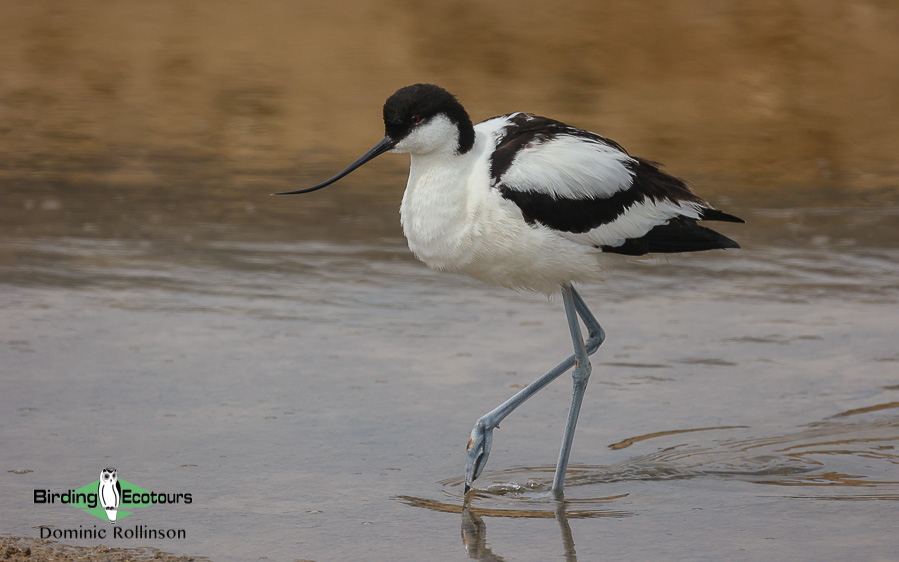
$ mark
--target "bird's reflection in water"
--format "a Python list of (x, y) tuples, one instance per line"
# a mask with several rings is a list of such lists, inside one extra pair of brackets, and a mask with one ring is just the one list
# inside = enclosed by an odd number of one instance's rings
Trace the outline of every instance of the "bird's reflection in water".
[(464, 546), (469, 557), (475, 560), (486, 561), (501, 561), (505, 558), (493, 553), (487, 544), (486, 533), (486, 524), (482, 517), (472, 512), (466, 502), (462, 510), (462, 517), (461, 534)]
[(630, 516), (632, 513), (615, 510), (601, 510), (591, 506), (579, 504), (612, 501), (627, 496), (627, 494), (602, 498), (570, 501), (549, 499), (553, 509), (548, 509), (547, 498), (529, 506), (515, 509), (503, 509), (471, 506), (474, 500), (496, 499), (495, 494), (479, 490), (474, 490), (466, 494), (461, 506), (457, 503), (446, 503), (428, 499), (403, 496), (397, 498), (409, 505), (426, 508), (434, 511), (462, 513), (461, 535), (466, 552), (471, 559), (485, 561), (500, 561), (504, 559), (501, 555), (494, 553), (488, 545), (486, 518), (492, 517), (530, 519), (544, 519), (555, 518), (559, 526), (562, 547), (565, 559), (571, 561), (577, 560), (574, 537), (568, 519), (575, 519), (609, 517), (618, 518)]
[[(494, 553), (488, 545), (487, 536), (487, 525), (478, 510), (471, 508), (471, 493), (466, 498), (461, 510), (462, 517), (461, 532), (462, 539), (468, 556), (472, 559), (482, 561), (503, 561), (503, 557)], [(623, 512), (610, 511), (606, 512), (597, 512), (569, 511), (571, 505), (564, 500), (553, 500), (554, 506), (554, 512), (545, 511), (528, 513), (511, 511), (505, 516), (516, 517), (537, 517), (544, 518), (554, 516), (559, 526), (561, 541), (565, 560), (571, 562), (577, 561), (575, 542), (569, 521), (570, 514), (576, 518), (609, 516), (618, 517), (627, 515)], [(492, 516), (498, 515), (495, 510), (484, 510)]]
[(559, 526), (566, 561), (576, 561), (577, 557), (574, 545), (574, 541), (570, 525), (569, 525), (564, 501), (558, 501), (556, 507), (555, 513), (557, 522)]

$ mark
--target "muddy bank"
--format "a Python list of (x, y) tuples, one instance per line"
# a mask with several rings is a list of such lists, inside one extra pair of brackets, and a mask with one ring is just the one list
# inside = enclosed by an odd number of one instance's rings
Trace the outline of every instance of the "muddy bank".
[(209, 561), (207, 557), (179, 556), (167, 553), (150, 547), (134, 548), (111, 548), (104, 546), (81, 547), (62, 544), (49, 540), (27, 537), (0, 537), (0, 557), (11, 562), (39, 562), (46, 561), (65, 562), (89, 560), (100, 562), (138, 562), (148, 560), (160, 562), (176, 562)]

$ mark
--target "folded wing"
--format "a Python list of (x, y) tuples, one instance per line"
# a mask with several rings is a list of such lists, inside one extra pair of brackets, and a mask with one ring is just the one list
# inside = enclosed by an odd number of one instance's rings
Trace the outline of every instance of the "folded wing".
[(615, 142), (595, 134), (546, 118), (519, 113), (500, 118), (508, 123), (497, 131), (496, 148), (491, 160), (491, 184), (504, 197), (517, 205), (526, 221), (535, 227), (546, 227), (575, 242), (591, 245), (605, 252), (633, 255), (655, 252), (664, 253), (739, 247), (736, 242), (696, 222), (702, 220), (744, 222), (735, 216), (716, 210), (690, 190), (683, 181), (662, 171), (656, 163), (629, 155)]

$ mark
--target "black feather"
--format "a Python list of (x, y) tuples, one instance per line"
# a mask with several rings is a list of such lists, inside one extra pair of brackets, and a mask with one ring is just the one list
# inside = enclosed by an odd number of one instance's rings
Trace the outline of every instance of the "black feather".
[(743, 219), (715, 209), (707, 208), (702, 211), (702, 220), (720, 221), (724, 222), (745, 223)]
[[(600, 246), (602, 252), (636, 256), (651, 253), (664, 253), (689, 252), (740, 247), (735, 241), (711, 229), (698, 225), (696, 220), (688, 217), (676, 217), (665, 224), (654, 227), (641, 237), (626, 240), (624, 244), (617, 246)], [(731, 216), (721, 212), (722, 215)]]

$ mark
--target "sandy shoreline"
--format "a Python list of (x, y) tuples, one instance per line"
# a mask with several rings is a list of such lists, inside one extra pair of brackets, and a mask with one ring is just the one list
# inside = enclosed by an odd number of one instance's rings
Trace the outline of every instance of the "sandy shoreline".
[(66, 545), (50, 540), (27, 537), (6, 537), (0, 537), (0, 559), (12, 561), (40, 561), (49, 560), (58, 561), (93, 560), (103, 562), (116, 562), (150, 560), (168, 562), (181, 562), (210, 559), (205, 557), (179, 556), (163, 552), (150, 547), (128, 548), (112, 548), (101, 545), (90, 547), (83, 547)]

